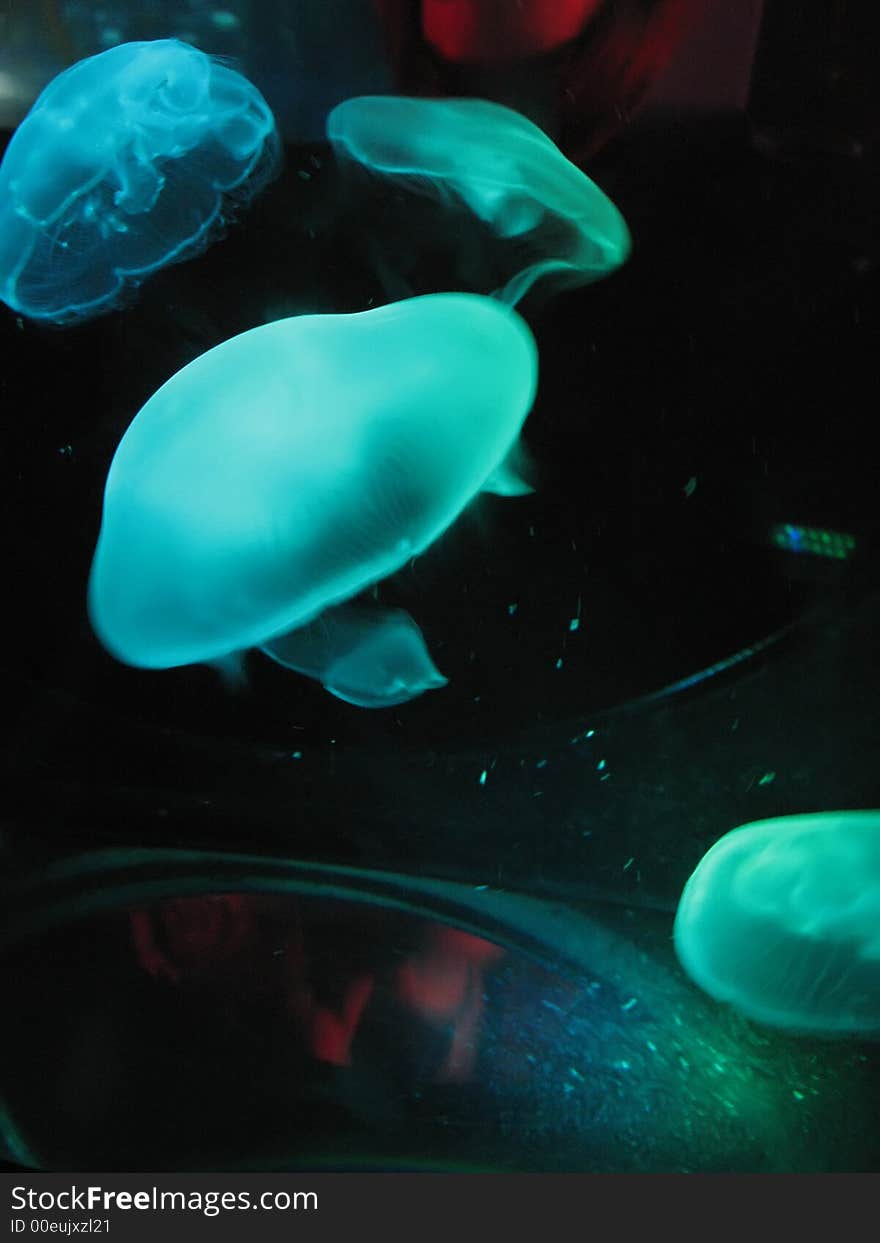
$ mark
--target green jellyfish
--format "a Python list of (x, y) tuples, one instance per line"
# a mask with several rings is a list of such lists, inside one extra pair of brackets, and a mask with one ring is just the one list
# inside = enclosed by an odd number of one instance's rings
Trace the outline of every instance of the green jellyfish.
[(365, 96), (342, 101), (327, 117), (327, 135), (337, 152), (380, 174), (405, 181), (414, 191), (442, 196), (455, 195), (499, 236), (511, 242), (511, 252), (523, 265), (496, 294), (502, 301), (515, 306), (538, 280), (552, 273), (561, 286), (581, 285), (605, 276), (623, 263), (630, 252), (630, 237), (624, 218), (599, 187), (565, 157), (545, 133), (525, 117), (505, 106), (479, 99), (424, 99), (403, 97)]
[(841, 811), (784, 817), (747, 824), (725, 835), (708, 851), (685, 886), (675, 919), (674, 938), (679, 960), (692, 979), (714, 998), (727, 1002), (755, 1021), (795, 1031), (829, 1036), (853, 1033), (880, 1035), (880, 811)]
[(481, 489), (514, 493), (519, 433), (534, 400), (538, 359), (533, 336), (517, 313), (492, 299), (470, 294), (435, 294), (355, 314), (314, 315), (278, 320), (229, 339), (186, 365), (151, 397), (124, 434), (110, 467), (87, 597), (92, 625), (105, 647), (122, 662), (151, 669), (221, 661), (247, 648), (265, 648), (274, 658), (311, 674), (352, 702), (372, 706), (401, 701), (444, 681), (427, 656), (418, 628), (395, 615), (328, 615), (317, 646), (313, 635), (291, 635), (399, 569), (437, 540)]

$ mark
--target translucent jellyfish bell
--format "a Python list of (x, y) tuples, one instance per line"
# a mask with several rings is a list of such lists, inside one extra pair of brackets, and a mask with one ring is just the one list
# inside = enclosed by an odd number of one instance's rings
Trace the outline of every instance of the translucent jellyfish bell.
[(193, 255), (208, 245), (231, 212), (247, 204), (278, 171), (280, 148), (272, 113), (256, 88), (239, 73), (182, 41), (169, 39), (122, 44), (74, 65), (49, 83), (13, 136), (0, 167), (0, 299), (27, 317), (65, 324), (113, 309), (126, 289), (138, 285), (159, 268)]
[(276, 641), (393, 573), (436, 540), (481, 488), (497, 488), (534, 398), (538, 357), (531, 333), (517, 314), (494, 300), (469, 294), (435, 294), (356, 314), (303, 316), (270, 323), (236, 336), (195, 359), (160, 388), (135, 418), (118, 447), (107, 480), (102, 523), (90, 579), (89, 604), (93, 626), (107, 649), (127, 664), (155, 668), (214, 661), (246, 648), (268, 646), (276, 657), (338, 686), (354, 672), (357, 696), (393, 702), (388, 690), (402, 672), (423, 690), (440, 678), (426, 654), (420, 671), (412, 640), (395, 621), (365, 621), (358, 636), (350, 619), (324, 628), (331, 642), (317, 653), (300, 639), (287, 649)]
[(752, 823), (728, 833), (708, 851), (685, 886), (676, 917), (674, 935), (678, 956), (687, 973), (711, 996), (729, 1003), (754, 1020), (792, 1030), (827, 1035), (854, 1033), (880, 1035), (880, 811), (796, 815)]
[(435, 100), (401, 97), (365, 96), (346, 100), (331, 111), (327, 123), (327, 134), (337, 152), (380, 174), (405, 179), (414, 190), (438, 195), (455, 194), (501, 237), (527, 243), (527, 251), (540, 257), (527, 263), (497, 294), (504, 301), (514, 306), (537, 280), (552, 272), (564, 286), (583, 284), (603, 277), (624, 262), (630, 252), (630, 236), (623, 217), (602, 191), (565, 157), (545, 133), (522, 115), (501, 105), (478, 99)]

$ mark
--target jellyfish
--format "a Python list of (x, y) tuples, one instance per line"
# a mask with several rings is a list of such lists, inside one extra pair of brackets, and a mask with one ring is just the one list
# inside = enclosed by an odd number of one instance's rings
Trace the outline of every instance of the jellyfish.
[(725, 835), (708, 851), (685, 886), (675, 919), (674, 938), (679, 960), (692, 979), (714, 998), (729, 1003), (752, 1020), (797, 1032), (829, 1036), (848, 1034), (880, 1035), (880, 811), (841, 811), (781, 817), (748, 824)]
[(537, 281), (552, 272), (564, 286), (584, 284), (607, 275), (625, 261), (630, 251), (630, 237), (624, 218), (597, 185), (567, 159), (543, 131), (519, 113), (498, 104), (478, 99), (429, 100), (403, 97), (365, 96), (349, 99), (333, 108), (327, 119), (328, 138), (338, 153), (382, 175), (403, 179), (413, 190), (443, 197), (455, 195), (499, 236), (513, 243), (517, 255), (525, 254), (525, 264), (496, 294), (502, 301), (515, 306)]
[(308, 315), (274, 321), (233, 337), (189, 362), (149, 399), (123, 436), (109, 470), (88, 595), (91, 623), (104, 646), (122, 662), (149, 669), (215, 662), (254, 646), (325, 681), (334, 692), (356, 703), (388, 704), (441, 684), (416, 627), (394, 613), (358, 621), (354, 612), (328, 617), (320, 643), (299, 631), (397, 571), (438, 539), (479, 491), (513, 475), (521, 427), (533, 403), (538, 357), (533, 336), (515, 311), (479, 294), (431, 294), (355, 314)]
[(405, 610), (341, 605), (324, 610), (317, 620), (264, 645), (262, 651), (284, 667), (317, 679), (333, 695), (355, 706), (374, 708), (394, 706), (411, 700), (424, 692), (447, 684), (447, 679), (438, 671), (429, 654), (421, 630)]
[(280, 169), (280, 146), (272, 114), (258, 90), (239, 73), (184, 42), (165, 39), (122, 44), (74, 64), (47, 85), (13, 136), (0, 166), (0, 297), (10, 308), (32, 319), (62, 324), (83, 320), (117, 307), (126, 293), (158, 269), (190, 257), (207, 247), (228, 219), (251, 200)]

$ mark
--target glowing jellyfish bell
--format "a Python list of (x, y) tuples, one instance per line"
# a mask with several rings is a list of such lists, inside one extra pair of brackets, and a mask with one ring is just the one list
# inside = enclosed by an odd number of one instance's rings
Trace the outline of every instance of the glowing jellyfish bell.
[(209, 245), (227, 218), (250, 201), (279, 170), (280, 148), (272, 113), (257, 89), (239, 73), (184, 42), (167, 39), (123, 44), (74, 64), (47, 85), (13, 136), (0, 166), (0, 298), (22, 315), (59, 324), (82, 320), (114, 308), (124, 293), (162, 267), (192, 256)]
[(367, 707), (400, 702), (444, 681), (431, 662), (416, 624), (399, 612), (359, 614), (334, 609), (397, 570), (433, 543), (481, 489), (509, 493), (519, 434), (534, 399), (538, 358), (531, 332), (515, 312), (491, 299), (469, 294), (435, 294), (356, 314), (304, 316), (277, 321), (236, 336), (195, 359), (161, 387), (136, 416), (119, 445), (107, 478), (102, 524), (90, 578), (89, 607), (94, 629), (109, 651), (129, 665), (157, 668), (216, 661), (249, 647), (262, 647), (278, 661), (320, 678), (332, 692)]
[(728, 833), (708, 851), (685, 886), (675, 919), (674, 938), (679, 960), (692, 979), (714, 998), (728, 1003), (756, 1021), (799, 1032), (830, 1036), (850, 1033), (880, 1036), (880, 811), (850, 812), (843, 811), (785, 817), (752, 823)]
[(631, 239), (624, 218), (596, 184), (567, 159), (544, 132), (521, 114), (498, 104), (478, 99), (421, 99), (404, 97), (366, 96), (346, 100), (330, 111), (326, 133), (337, 152), (380, 174), (403, 179), (416, 191), (440, 195), (455, 194), (500, 237), (517, 242), (517, 252), (538, 253), (496, 295), (514, 306), (540, 278), (552, 273), (563, 286), (584, 284), (607, 275), (627, 259)]

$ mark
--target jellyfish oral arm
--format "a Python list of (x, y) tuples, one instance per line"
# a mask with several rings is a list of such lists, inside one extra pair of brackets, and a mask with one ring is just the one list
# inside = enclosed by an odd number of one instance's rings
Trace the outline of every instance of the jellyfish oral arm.
[(395, 706), (412, 700), (426, 691), (444, 686), (448, 681), (437, 669), (428, 653), (422, 633), (409, 615), (402, 610), (363, 605), (341, 605), (327, 610), (312, 623), (263, 645), (262, 651), (280, 665), (319, 680), (331, 694), (356, 706), (374, 708)]

